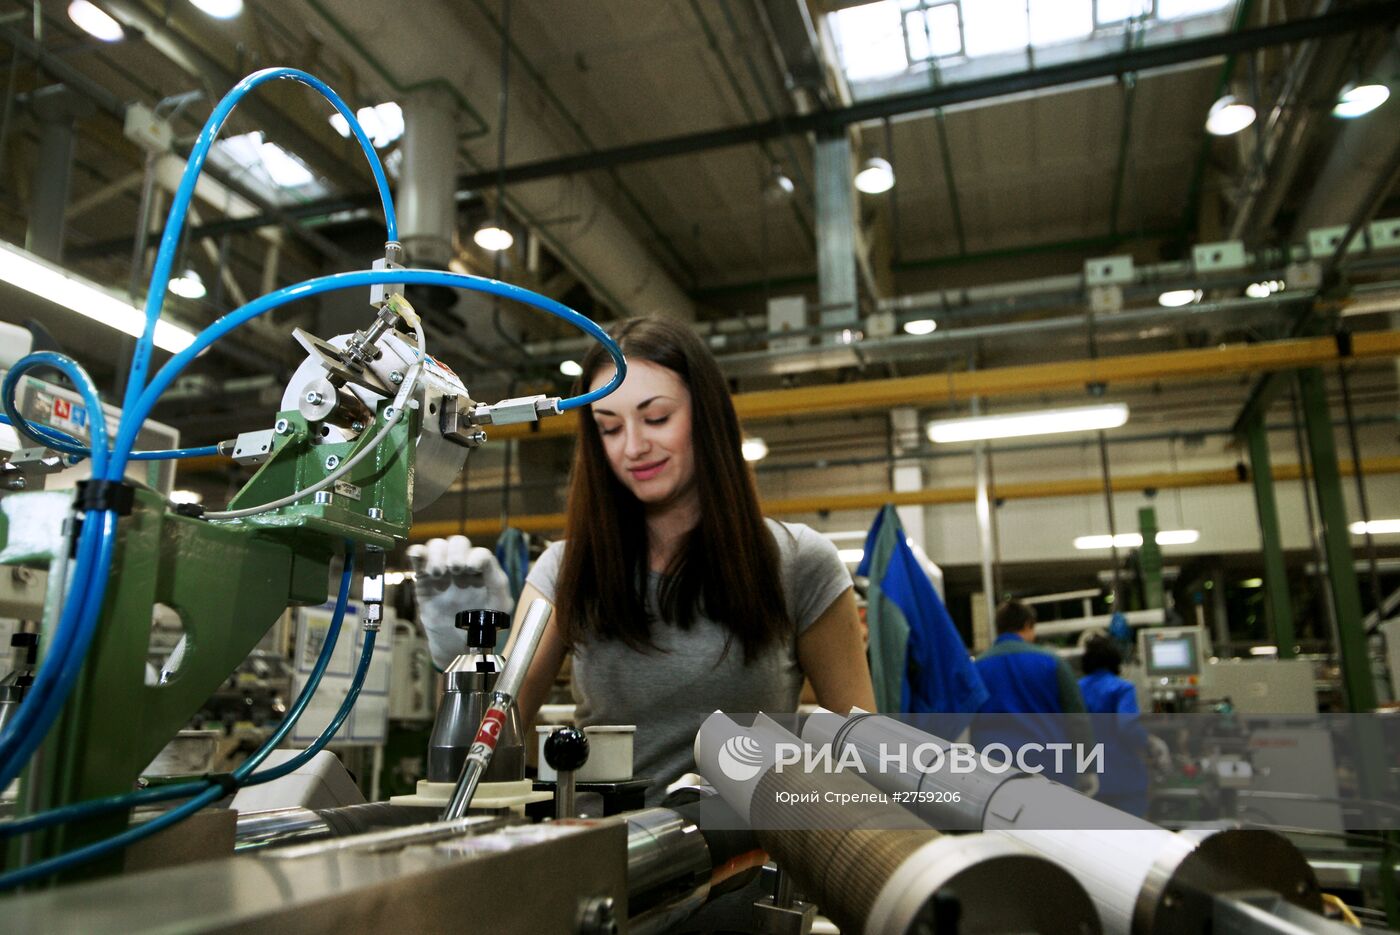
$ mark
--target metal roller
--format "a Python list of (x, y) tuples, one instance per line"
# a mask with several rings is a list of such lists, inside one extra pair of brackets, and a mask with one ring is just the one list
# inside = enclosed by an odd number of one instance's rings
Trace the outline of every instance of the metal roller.
[(1088, 891), (1108, 933), (1142, 935), (1207, 930), (1215, 894), (1264, 889), (1310, 911), (1321, 912), (1321, 894), (1315, 875), (1301, 854), (1284, 837), (1268, 831), (1224, 829), (1174, 833), (1089, 798), (1066, 786), (1013, 770), (1002, 773), (980, 771), (965, 775), (878, 769), (880, 745), (934, 743), (946, 749), (950, 742), (891, 718), (861, 713), (846, 717), (823, 711), (808, 717), (802, 732), (806, 744), (853, 748), (866, 765), (871, 783), (888, 793), (958, 789), (960, 801), (922, 801), (907, 807), (935, 827), (978, 830), (1006, 837), (1063, 867)]
[[(880, 791), (855, 773), (816, 773), (776, 769), (775, 743), (801, 741), (763, 715), (747, 730), (717, 711), (701, 726), (695, 745), (696, 764), (730, 806), (750, 823), (760, 844), (843, 931), (877, 933), (938, 931), (1088, 933), (1100, 932), (1098, 917), (1086, 892), (1068, 873), (1002, 835), (942, 836), (914, 815), (880, 801)], [(811, 806), (796, 810), (780, 806), (779, 795), (814, 797)]]

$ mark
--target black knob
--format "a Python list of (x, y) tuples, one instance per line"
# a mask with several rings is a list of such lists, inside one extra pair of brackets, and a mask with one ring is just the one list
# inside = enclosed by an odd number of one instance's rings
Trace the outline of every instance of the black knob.
[(455, 616), (455, 627), (467, 631), (469, 647), (494, 647), (498, 630), (508, 629), (511, 621), (510, 616), (502, 611), (482, 609), (473, 609), (460, 612)]
[(589, 743), (586, 735), (582, 730), (572, 727), (562, 727), (552, 732), (546, 740), (543, 751), (547, 763), (557, 772), (574, 771), (586, 764), (589, 752)]

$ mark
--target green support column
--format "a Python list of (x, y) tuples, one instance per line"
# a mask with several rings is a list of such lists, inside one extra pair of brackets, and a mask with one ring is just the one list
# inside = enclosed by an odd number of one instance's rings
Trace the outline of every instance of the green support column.
[(1164, 605), (1164, 592), (1162, 578), (1162, 559), (1160, 547), (1156, 541), (1158, 526), (1155, 508), (1145, 507), (1138, 510), (1139, 528), (1142, 539), (1138, 560), (1143, 592), (1144, 609), (1161, 609)]
[(1327, 401), (1324, 375), (1318, 367), (1298, 371), (1298, 385), (1328, 568), (1331, 595), (1338, 626), (1339, 653), (1349, 706), (1354, 713), (1374, 711), (1377, 702), (1371, 676), (1365, 635), (1362, 629), (1362, 615), (1358, 581), (1355, 570), (1334, 436)]
[(1274, 637), (1280, 660), (1295, 657), (1295, 640), (1294, 619), (1277, 510), (1267, 433), (1263, 420), (1261, 415), (1250, 420), (1246, 427), (1251, 476), (1261, 537), (1267, 617)]

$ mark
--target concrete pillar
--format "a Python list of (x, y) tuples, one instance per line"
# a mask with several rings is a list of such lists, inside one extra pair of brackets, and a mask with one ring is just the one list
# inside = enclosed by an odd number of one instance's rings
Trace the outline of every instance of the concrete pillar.
[(405, 122), (401, 179), (396, 198), (400, 224), (400, 237), (411, 265), (445, 268), (452, 255), (452, 241), (456, 226), (455, 172), (458, 134), (455, 105), (446, 93), (435, 88), (412, 93), (402, 103)]
[(39, 150), (35, 165), (26, 249), (55, 263), (62, 263), (65, 212), (67, 207), (73, 159), (75, 120), (94, 114), (96, 108), (92, 101), (63, 85), (52, 85), (35, 91), (31, 97), (31, 107), (40, 124)]
[[(890, 415), (893, 443), (894, 460), (891, 473), (891, 488), (896, 493), (922, 490), (925, 485), (922, 467), (916, 456), (920, 443), (918, 410), (912, 407), (902, 407), (891, 410)], [(897, 512), (908, 537), (927, 553), (929, 548), (926, 539), (925, 508), (921, 506), (898, 506)]]
[[(843, 133), (818, 136), (814, 155), (819, 307), (818, 322), (823, 325), (849, 324), (853, 329), (859, 325), (856, 249), (856, 209), (851, 167), (851, 149), (849, 137)], [(840, 332), (823, 336), (822, 343), (839, 343)]]

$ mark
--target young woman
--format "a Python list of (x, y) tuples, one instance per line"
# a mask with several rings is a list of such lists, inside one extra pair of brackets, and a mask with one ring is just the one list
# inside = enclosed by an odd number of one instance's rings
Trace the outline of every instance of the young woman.
[[(832, 544), (809, 527), (763, 519), (752, 476), (742, 458), (739, 421), (717, 363), (691, 327), (668, 319), (643, 318), (627, 321), (614, 333), (628, 360), (628, 375), (619, 390), (583, 411), (569, 489), (566, 540), (550, 546), (532, 569), (517, 608), (517, 623), (534, 597), (548, 597), (557, 607), (520, 694), (522, 720), (532, 719), (570, 650), (578, 724), (635, 724), (634, 775), (654, 780), (646, 799), (657, 802), (668, 784), (693, 768), (692, 744), (701, 721), (717, 708), (733, 713), (794, 711), (805, 675), (822, 706), (845, 713), (853, 706), (875, 710), (850, 577)], [(597, 346), (583, 359), (580, 385), (593, 388), (610, 380), (613, 368)]]

